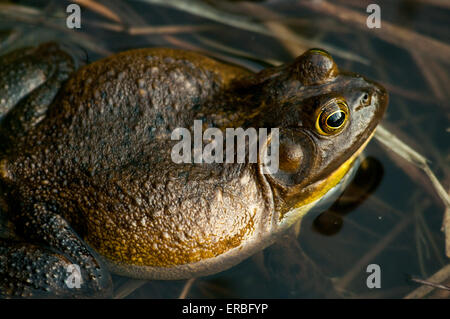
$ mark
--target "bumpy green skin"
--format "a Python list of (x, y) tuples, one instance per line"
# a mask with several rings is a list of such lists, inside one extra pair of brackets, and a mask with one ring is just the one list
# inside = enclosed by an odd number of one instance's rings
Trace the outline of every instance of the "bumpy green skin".
[[(310, 50), (290, 64), (253, 74), (242, 68), (221, 63), (196, 53), (169, 49), (139, 49), (118, 54), (84, 67), (69, 77), (59, 92), (59, 84), (66, 79), (74, 67), (70, 57), (51, 43), (35, 48), (14, 52), (0, 60), (9, 65), (0, 76), (0, 88), (6, 88), (0, 107), (4, 115), (0, 127), (0, 138), (4, 141), (0, 150), (0, 186), (6, 194), (5, 211), (16, 235), (0, 242), (0, 296), (106, 296), (111, 293), (110, 276), (103, 265), (120, 274), (140, 278), (178, 279), (214, 273), (229, 267), (268, 245), (283, 228), (283, 222), (298, 202), (313, 204), (313, 199), (339, 182), (333, 173), (366, 143), (381, 118), (387, 103), (386, 93), (381, 87), (357, 75), (339, 72), (331, 57), (322, 50)], [(195, 119), (202, 119), (206, 127), (279, 127), (281, 131), (281, 146), (288, 150), (280, 159), (281, 171), (273, 175), (262, 175), (259, 163), (231, 164), (174, 164), (169, 155), (176, 142), (170, 139), (171, 132), (178, 127), (192, 128)], [(334, 136), (322, 136), (315, 131), (315, 117), (323, 102), (337, 95), (346, 99), (352, 115), (342, 132)], [(68, 289), (64, 282), (67, 277), (66, 268), (70, 263), (80, 265), (83, 282), (82, 289)], [(291, 148), (301, 148), (302, 157), (292, 165)], [(371, 98), (370, 103), (362, 104), (361, 97), (367, 91)]]

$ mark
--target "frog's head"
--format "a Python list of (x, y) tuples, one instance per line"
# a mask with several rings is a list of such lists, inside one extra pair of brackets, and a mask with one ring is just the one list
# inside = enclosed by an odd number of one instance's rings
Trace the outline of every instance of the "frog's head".
[(339, 71), (336, 64), (327, 52), (313, 48), (297, 58), (292, 64), (277, 68), (274, 73), (263, 73), (264, 81), (263, 94), (267, 94), (266, 101), (269, 101), (257, 123), (260, 127), (279, 128), (279, 170), (275, 173), (266, 176), (273, 189), (276, 202), (282, 212), (306, 205), (319, 199), (341, 180), (372, 136), (387, 107), (388, 97), (384, 87), (357, 74)]

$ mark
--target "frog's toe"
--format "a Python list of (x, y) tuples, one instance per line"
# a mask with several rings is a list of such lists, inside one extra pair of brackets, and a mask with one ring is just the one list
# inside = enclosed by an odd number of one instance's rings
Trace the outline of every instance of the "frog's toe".
[(112, 283), (110, 274), (83, 240), (77, 235), (64, 218), (54, 212), (50, 211), (46, 205), (41, 203), (34, 204), (30, 203), (23, 203), (21, 212), (14, 217), (18, 235), (23, 238), (25, 242), (18, 242), (5, 239), (0, 239), (0, 297), (61, 297), (65, 298), (82, 297), (105, 297), (112, 296)]
[[(53, 298), (58, 297), (63, 298), (90, 297), (107, 297), (111, 295), (110, 289), (102, 289), (98, 290), (92, 289), (92, 282), (87, 284), (78, 265), (73, 263), (69, 258), (50, 249), (31, 244), (11, 241), (2, 239), (0, 242), (0, 298)], [(100, 283), (100, 287), (105, 284)]]

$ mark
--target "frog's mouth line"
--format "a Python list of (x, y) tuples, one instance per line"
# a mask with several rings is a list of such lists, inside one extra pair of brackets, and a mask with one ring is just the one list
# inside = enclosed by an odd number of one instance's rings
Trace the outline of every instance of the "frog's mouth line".
[(353, 167), (355, 162), (375, 134), (375, 129), (373, 131), (363, 144), (359, 147), (357, 151), (341, 164), (340, 167), (333, 172), (325, 179), (317, 183), (316, 190), (306, 198), (296, 203), (296, 205), (286, 213), (282, 214), (280, 224), (279, 226), (284, 229), (290, 226), (302, 217), (322, 199), (328, 195), (339, 184), (343, 181), (345, 183), (348, 176), (353, 174), (348, 174)]

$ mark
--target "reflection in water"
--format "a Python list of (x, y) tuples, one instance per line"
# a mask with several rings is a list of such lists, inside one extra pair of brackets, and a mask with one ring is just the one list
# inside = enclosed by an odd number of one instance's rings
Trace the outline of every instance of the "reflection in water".
[(313, 226), (316, 231), (324, 235), (331, 236), (336, 234), (342, 228), (344, 220), (344, 216), (353, 211), (373, 193), (379, 185), (383, 177), (383, 168), (380, 162), (373, 157), (367, 157), (362, 161), (354, 178), (345, 190), (331, 207), (326, 211), (317, 216), (313, 222)]

